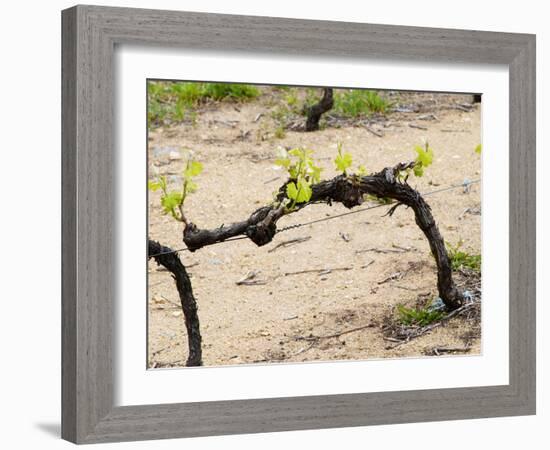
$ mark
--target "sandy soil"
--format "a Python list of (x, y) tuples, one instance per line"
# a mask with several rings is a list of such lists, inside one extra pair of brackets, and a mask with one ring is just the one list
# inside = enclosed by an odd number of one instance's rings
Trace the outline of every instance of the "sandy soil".
[[(399, 207), (392, 217), (383, 217), (387, 206), (278, 234), (272, 243), (260, 249), (247, 240), (206, 247), (194, 253), (180, 252), (181, 260), (188, 266), (198, 304), (203, 340), (203, 361), (206, 366), (262, 362), (284, 362), (424, 356), (434, 354), (434, 349), (465, 348), (467, 354), (480, 353), (479, 326), (461, 316), (426, 334), (400, 346), (387, 340), (384, 328), (398, 303), (414, 307), (420, 295), (430, 299), (437, 296), (435, 266), (427, 241), (415, 224), (412, 211)], [(481, 177), (480, 158), (473, 150), (480, 141), (480, 107), (464, 108), (459, 104), (472, 101), (470, 96), (407, 94), (398, 100), (404, 108), (366, 126), (335, 125), (313, 133), (287, 131), (285, 138), (276, 139), (272, 133), (276, 126), (269, 114), (273, 101), (268, 95), (250, 104), (221, 104), (206, 108), (197, 115), (197, 122), (151, 131), (149, 137), (149, 163), (177, 181), (183, 162), (170, 159), (170, 151), (191, 148), (205, 167), (198, 179), (199, 190), (187, 200), (185, 208), (188, 218), (202, 228), (211, 228), (247, 217), (254, 210), (272, 199), (272, 194), (284, 181), (284, 174), (273, 163), (277, 146), (312, 148), (324, 168), (323, 178), (335, 176), (332, 162), (338, 141), (354, 156), (354, 166), (364, 164), (369, 171), (376, 171), (399, 162), (414, 159), (413, 147), (427, 139), (435, 152), (434, 162), (423, 178), (410, 180), (422, 193)], [(151, 260), (149, 264), (149, 302), (148, 359), (150, 367), (184, 366), (187, 355), (186, 331), (176, 290), (170, 275)], [(468, 252), (481, 253), (480, 214), (465, 213), (467, 208), (480, 208), (480, 187), (477, 183), (466, 194), (462, 188), (427, 197), (435, 218), (446, 241), (454, 243), (462, 239)], [(181, 224), (160, 213), (159, 194), (155, 191), (149, 198), (149, 237), (173, 248), (183, 247)], [(342, 205), (315, 205), (280, 220), (279, 227), (346, 212)], [(251, 270), (266, 284), (252, 286), (235, 285)], [(334, 269), (329, 273), (284, 274), (311, 269)], [(304, 237), (307, 241), (288, 246), (277, 246), (287, 240)], [(328, 336), (358, 327), (362, 329), (332, 338)], [(403, 274), (399, 280), (383, 281), (397, 272)]]

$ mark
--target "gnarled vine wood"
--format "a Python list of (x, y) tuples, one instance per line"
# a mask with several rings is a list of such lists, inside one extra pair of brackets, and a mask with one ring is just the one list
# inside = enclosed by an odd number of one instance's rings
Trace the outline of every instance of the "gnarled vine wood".
[[(309, 201), (295, 204), (292, 210), (285, 209), (284, 203), (288, 181), (280, 187), (274, 203), (264, 206), (253, 212), (248, 219), (213, 229), (201, 229), (191, 222), (185, 224), (183, 239), (189, 250), (193, 252), (204, 247), (244, 234), (257, 245), (262, 246), (271, 242), (277, 231), (277, 221), (283, 216), (297, 211), (311, 204), (323, 202), (330, 204), (338, 202), (349, 208), (361, 205), (366, 193), (380, 198), (390, 198), (396, 201), (387, 214), (392, 215), (397, 207), (404, 205), (411, 208), (415, 215), (415, 221), (424, 234), (428, 241), (437, 266), (437, 283), (439, 294), (448, 310), (455, 310), (463, 304), (463, 295), (457, 288), (453, 280), (451, 263), (443, 239), (431, 212), (431, 208), (419, 192), (410, 186), (403, 174), (415, 167), (415, 162), (399, 164), (368, 176), (350, 175), (342, 175), (312, 185), (312, 194)], [(201, 338), (196, 303), (189, 278), (184, 267), (176, 253), (154, 241), (149, 240), (149, 255), (173, 274), (180, 297), (188, 334), (189, 356), (187, 362), (188, 366), (201, 365)]]
[(191, 282), (186, 270), (177, 253), (153, 240), (148, 240), (148, 254), (152, 256), (158, 264), (166, 268), (173, 276), (180, 299), (181, 304), (184, 315), (188, 338), (188, 345), (189, 351), (186, 366), (198, 366), (202, 365), (202, 352), (200, 328), (197, 304), (193, 292)]
[(313, 203), (325, 202), (329, 205), (333, 202), (339, 202), (349, 209), (362, 204), (364, 195), (369, 194), (381, 198), (390, 198), (397, 201), (390, 213), (399, 205), (405, 205), (413, 209), (416, 222), (428, 241), (437, 265), (438, 288), (439, 294), (448, 310), (452, 310), (461, 306), (463, 297), (453, 281), (451, 265), (444, 241), (431, 212), (431, 208), (421, 195), (404, 180), (399, 180), (399, 173), (414, 167), (415, 162), (403, 163), (368, 176), (348, 175), (340, 175), (332, 179), (320, 182), (312, 186), (312, 195), (309, 201), (296, 204), (292, 211), (286, 211), (280, 203), (286, 196), (286, 182), (279, 190), (276, 201), (271, 205), (263, 206), (255, 211), (245, 220), (213, 229), (201, 229), (191, 222), (186, 226), (183, 233), (183, 240), (190, 251), (195, 251), (205, 246), (220, 242), (239, 235), (246, 235), (259, 246), (269, 243), (275, 234), (277, 221), (286, 214), (297, 211)]

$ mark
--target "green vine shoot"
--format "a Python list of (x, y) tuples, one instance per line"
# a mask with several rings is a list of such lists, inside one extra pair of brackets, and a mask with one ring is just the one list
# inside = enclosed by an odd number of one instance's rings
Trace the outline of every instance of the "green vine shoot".
[(297, 204), (308, 202), (312, 194), (312, 185), (319, 182), (321, 174), (322, 168), (316, 165), (312, 157), (314, 151), (303, 148), (295, 148), (287, 152), (285, 149), (280, 149), (278, 157), (274, 163), (288, 170), (289, 180), (286, 186), (286, 194), (287, 198), (284, 207), (287, 212), (291, 212), (295, 210)]
[(160, 189), (162, 193), (160, 199), (163, 212), (170, 215), (176, 220), (182, 222), (187, 225), (187, 220), (184, 213), (183, 208), (184, 203), (188, 195), (196, 191), (199, 187), (193, 179), (203, 171), (203, 165), (192, 158), (190, 151), (187, 156), (184, 168), (182, 174), (182, 186), (178, 189), (170, 189), (168, 183), (166, 176), (162, 175), (157, 175), (153, 180), (149, 180), (148, 186), (151, 191), (156, 191)]

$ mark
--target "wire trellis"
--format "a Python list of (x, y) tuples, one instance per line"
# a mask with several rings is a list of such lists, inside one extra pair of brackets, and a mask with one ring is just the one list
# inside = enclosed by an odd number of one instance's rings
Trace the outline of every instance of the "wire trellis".
[[(356, 209), (342, 213), (333, 215), (296, 224), (290, 225), (277, 229), (276, 234), (294, 229), (300, 228), (304, 226), (311, 225), (363, 212), (383, 207), (393, 207), (397, 204), (393, 202), (389, 204), (378, 204)], [(468, 191), (471, 185), (478, 183), (482, 180), (478, 179), (472, 180), (465, 179), (462, 183), (448, 186), (444, 188), (438, 189), (420, 194), (425, 197), (449, 191), (462, 187), (465, 191)], [(248, 237), (244, 235), (240, 236), (235, 236), (222, 241), (218, 241), (208, 245), (213, 245), (246, 239), (248, 239)], [(186, 247), (173, 250), (169, 252), (163, 252), (147, 256), (150, 258), (167, 254), (171, 254), (190, 250)]]

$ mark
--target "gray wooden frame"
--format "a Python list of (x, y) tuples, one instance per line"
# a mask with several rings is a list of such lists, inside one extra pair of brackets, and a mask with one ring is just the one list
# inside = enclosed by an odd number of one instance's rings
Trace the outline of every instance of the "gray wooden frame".
[[(86, 443), (260, 432), (534, 414), (535, 402), (535, 35), (349, 23), (86, 6), (76, 6), (62, 12), (62, 209), (62, 438), (78, 443)], [(350, 57), (359, 58), (372, 57), (424, 61), (505, 64), (509, 67), (510, 95), (510, 343), (510, 376), (509, 385), (482, 387), (247, 400), (114, 407), (112, 355), (115, 267), (113, 250), (114, 234), (113, 54), (115, 45), (123, 43), (287, 55), (315, 55), (330, 58)]]

